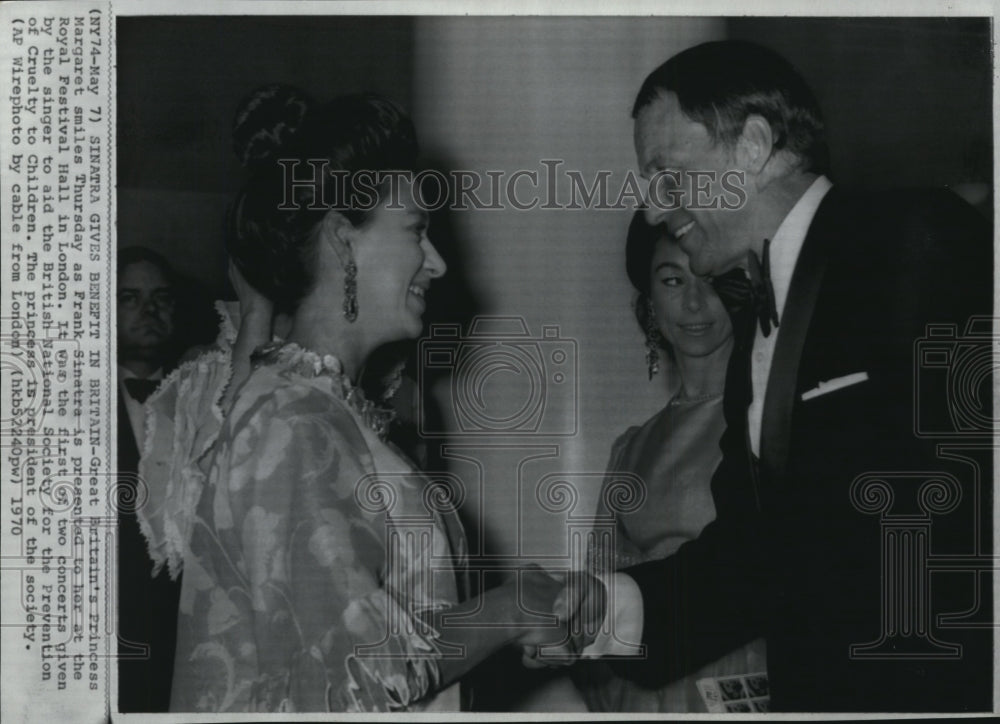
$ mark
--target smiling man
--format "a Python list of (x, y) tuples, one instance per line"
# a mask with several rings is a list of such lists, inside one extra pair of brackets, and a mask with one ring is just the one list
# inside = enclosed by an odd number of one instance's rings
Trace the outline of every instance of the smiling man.
[[(638, 166), (651, 183), (647, 215), (678, 239), (695, 274), (714, 277), (720, 296), (728, 299), (737, 341), (726, 379), (724, 457), (711, 483), (718, 518), (670, 558), (627, 569), (643, 596), (645, 661), (619, 664), (627, 676), (655, 687), (696, 669), (761, 634), (767, 640), (772, 709), (808, 711), (978, 711), (992, 709), (992, 606), (989, 567), (945, 568), (930, 577), (927, 556), (965, 556), (991, 541), (991, 456), (938, 455), (935, 437), (919, 434), (915, 399), (934, 407), (943, 420), (956, 411), (991, 421), (991, 408), (966, 410), (945, 383), (917, 390), (921, 377), (915, 350), (931, 324), (950, 325), (960, 338), (972, 317), (992, 314), (992, 250), (989, 224), (949, 191), (919, 190), (862, 195), (835, 186), (828, 177), (824, 122), (815, 98), (792, 65), (770, 50), (746, 42), (724, 41), (701, 45), (678, 54), (649, 75), (638, 94), (633, 111)], [(726, 174), (742, 182), (740, 208), (696, 202), (677, 181), (694, 174), (709, 180), (711, 197)], [(886, 531), (896, 515), (931, 526), (934, 547), (918, 549), (916, 538), (894, 538)], [(953, 510), (930, 504), (929, 490), (944, 479), (958, 482)], [(966, 443), (992, 439), (988, 429), (967, 429)], [(892, 543), (913, 547), (913, 559), (893, 558)]]

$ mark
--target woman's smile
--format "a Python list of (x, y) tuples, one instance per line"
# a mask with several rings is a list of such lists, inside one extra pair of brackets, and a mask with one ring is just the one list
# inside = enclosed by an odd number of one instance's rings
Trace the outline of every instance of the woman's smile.
[(415, 283), (408, 286), (408, 296), (415, 299), (419, 307), (421, 315), (426, 307), (426, 302), (425, 298), (427, 287)]
[(709, 333), (714, 325), (714, 321), (709, 321), (706, 322), (679, 323), (677, 326), (685, 333), (691, 336), (703, 336)]

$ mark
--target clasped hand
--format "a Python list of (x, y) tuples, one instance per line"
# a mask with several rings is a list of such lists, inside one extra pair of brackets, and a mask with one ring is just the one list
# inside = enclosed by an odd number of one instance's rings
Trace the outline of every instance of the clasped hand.
[(533, 612), (555, 614), (558, 625), (539, 625), (526, 628), (518, 642), (522, 647), (522, 663), (529, 668), (566, 666), (576, 661), (586, 647), (594, 641), (604, 621), (608, 596), (603, 582), (587, 572), (551, 573), (535, 566), (521, 572), (521, 603)]

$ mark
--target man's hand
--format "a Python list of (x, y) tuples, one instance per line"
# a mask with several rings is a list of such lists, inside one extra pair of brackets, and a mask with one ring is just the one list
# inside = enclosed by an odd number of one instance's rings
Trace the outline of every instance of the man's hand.
[(549, 641), (522, 641), (522, 663), (530, 668), (566, 666), (575, 662), (586, 647), (595, 640), (604, 620), (608, 597), (604, 584), (591, 574), (584, 572), (574, 572), (567, 576), (565, 584), (554, 600), (552, 611), (559, 619), (561, 639), (548, 635)]

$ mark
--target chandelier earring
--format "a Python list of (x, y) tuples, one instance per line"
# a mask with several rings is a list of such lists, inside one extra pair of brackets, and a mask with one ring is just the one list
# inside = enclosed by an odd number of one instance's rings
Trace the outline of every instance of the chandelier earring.
[(352, 255), (350, 256), (344, 266), (344, 288), (343, 315), (348, 322), (352, 323), (356, 321), (358, 314), (357, 283), (357, 267)]
[(649, 381), (659, 372), (659, 348), (662, 337), (657, 326), (655, 312), (651, 300), (647, 298), (645, 302), (646, 306), (646, 326), (645, 333), (646, 359)]

